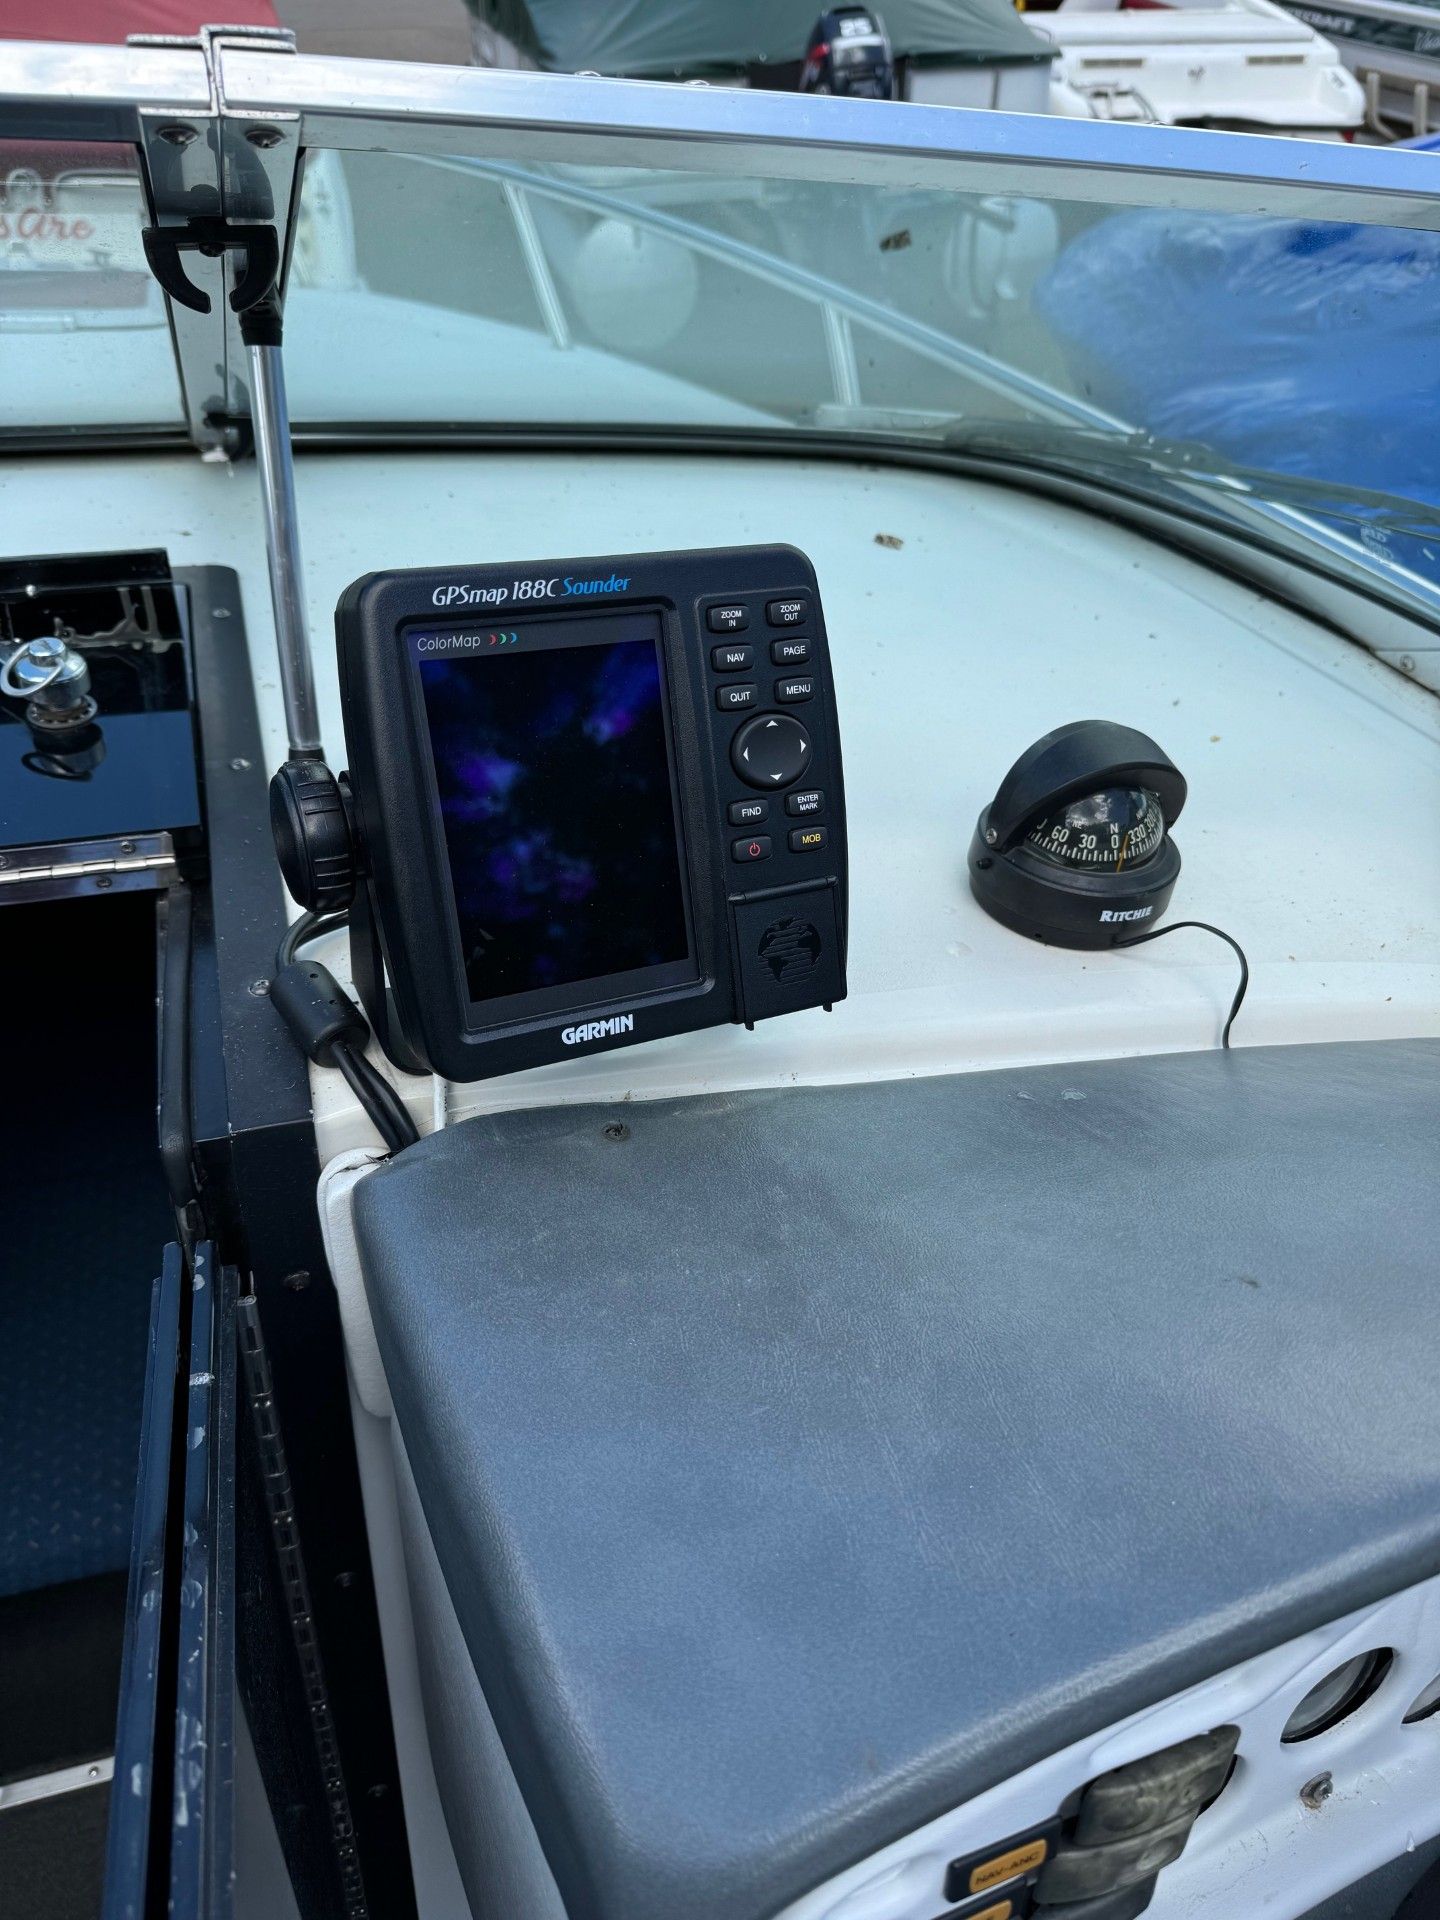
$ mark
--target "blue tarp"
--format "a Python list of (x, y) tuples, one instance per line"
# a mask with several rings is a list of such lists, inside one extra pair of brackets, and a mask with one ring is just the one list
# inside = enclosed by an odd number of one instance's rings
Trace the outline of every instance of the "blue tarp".
[[(1107, 218), (1072, 241), (1036, 289), (1036, 306), (1065, 353), (1080, 395), (1159, 436), (1199, 441), (1236, 462), (1335, 483), (1336, 507), (1344, 506), (1346, 486), (1373, 489), (1440, 506), (1440, 452), (1434, 424), (1440, 417), (1440, 234), (1412, 229), (1144, 209)], [(1440, 580), (1440, 541), (1426, 555), (1408, 540), (1392, 555)]]

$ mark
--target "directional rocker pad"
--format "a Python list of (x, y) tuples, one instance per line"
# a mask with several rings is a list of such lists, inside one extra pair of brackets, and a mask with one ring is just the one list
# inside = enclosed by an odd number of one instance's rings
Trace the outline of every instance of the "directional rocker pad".
[(800, 721), (787, 714), (762, 714), (751, 718), (736, 732), (731, 747), (732, 763), (739, 777), (750, 786), (763, 790), (775, 790), (792, 784), (804, 774), (811, 756), (812, 744), (808, 733)]

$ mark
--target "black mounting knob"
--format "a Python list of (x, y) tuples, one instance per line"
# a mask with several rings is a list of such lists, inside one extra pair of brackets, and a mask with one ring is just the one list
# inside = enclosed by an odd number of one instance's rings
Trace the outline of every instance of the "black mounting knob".
[(356, 883), (355, 849), (344, 794), (336, 776), (322, 760), (286, 760), (270, 782), (270, 818), (277, 859), (288, 890), (297, 903), (308, 911), (321, 914), (348, 908), (354, 898)]

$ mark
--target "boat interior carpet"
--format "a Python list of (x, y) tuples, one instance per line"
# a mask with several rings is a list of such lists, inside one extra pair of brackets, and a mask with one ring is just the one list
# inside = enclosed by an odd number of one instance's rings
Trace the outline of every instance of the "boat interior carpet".
[(45, 1795), (0, 1808), (0, 1912), (38, 1920), (86, 1920), (100, 1910), (109, 1787), (104, 1781), (53, 1791), (47, 1777), (110, 1756), (113, 1748), (151, 1293), (172, 1222), (156, 1146), (155, 898), (134, 894), (7, 908), (0, 922), (0, 981), (7, 1093), (0, 1116), (0, 1164), (4, 1169), (4, 1252), (0, 1270), (0, 1786), (25, 1781)]
[(5, 1255), (0, 1285), (0, 1598), (122, 1569), (128, 1565), (151, 1291), (172, 1226), (156, 1141), (154, 901), (135, 894), (6, 909), (0, 951), (0, 991), (8, 1092), (0, 1125), (0, 1164), (5, 1170)]
[(8, 1809), (0, 1817), (0, 1911), (27, 1920), (87, 1920), (98, 1912), (103, 1878), (110, 1785), (106, 1782)]
[(112, 1753), (127, 1581), (126, 1572), (116, 1571), (0, 1599), (0, 1784), (56, 1772)]

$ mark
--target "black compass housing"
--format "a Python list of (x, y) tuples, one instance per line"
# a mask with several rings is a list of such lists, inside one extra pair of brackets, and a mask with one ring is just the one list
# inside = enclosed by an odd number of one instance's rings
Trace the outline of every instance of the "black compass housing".
[[(978, 821), (967, 858), (971, 890), (980, 906), (1011, 930), (1048, 944), (1080, 949), (1105, 949), (1149, 927), (1165, 912), (1180, 871), (1180, 854), (1169, 833), (1186, 800), (1185, 778), (1154, 741), (1139, 731), (1110, 721), (1074, 721), (1041, 737), (1017, 759)], [(1056, 814), (1114, 792), (1158, 807), (1164, 830), (1138, 859), (1128, 859), (1132, 835), (1114, 830), (1116, 853), (1112, 863), (1103, 847), (1070, 863), (1054, 851), (1055, 833), (1046, 836), (1048, 850), (1031, 837)], [(1104, 816), (1104, 806), (1089, 810)]]

